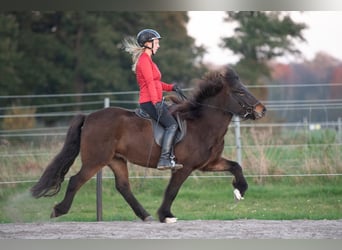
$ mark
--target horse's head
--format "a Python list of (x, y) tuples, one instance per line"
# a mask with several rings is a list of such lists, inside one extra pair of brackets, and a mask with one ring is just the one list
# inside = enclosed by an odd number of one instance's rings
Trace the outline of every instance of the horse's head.
[(233, 114), (238, 116), (244, 119), (253, 119), (253, 120), (261, 118), (265, 115), (266, 111), (266, 107), (252, 94), (248, 90), (243, 84), (240, 79), (236, 72), (232, 69), (228, 68), (224, 74), (222, 75), (223, 81), (226, 85), (229, 98), (228, 99), (227, 110)]
[(245, 119), (259, 119), (265, 115), (266, 109), (264, 105), (253, 96), (241, 82), (236, 72), (229, 67), (224, 73), (215, 71), (216, 72), (210, 72), (204, 76), (204, 78), (199, 82), (197, 87), (194, 92), (193, 96), (186, 101), (178, 102), (173, 102), (177, 104), (173, 107), (172, 112), (181, 112), (184, 118), (192, 119), (200, 117), (203, 110), (216, 110), (223, 111), (223, 113), (236, 115)]

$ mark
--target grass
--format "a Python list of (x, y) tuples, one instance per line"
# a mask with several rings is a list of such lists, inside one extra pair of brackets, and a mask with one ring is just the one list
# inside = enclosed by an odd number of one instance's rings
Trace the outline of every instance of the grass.
[[(234, 202), (232, 193), (231, 178), (224, 177), (220, 174), (195, 172), (183, 185), (172, 207), (172, 211), (179, 219), (186, 220), (202, 219), (227, 220), (248, 218), (249, 219), (342, 219), (342, 175), (320, 177), (316, 176), (285, 176), (296, 174), (328, 174), (333, 175), (342, 173), (342, 149), (336, 131), (324, 131), (304, 132), (299, 130), (287, 131), (268, 129), (258, 131), (251, 129), (251, 131), (242, 131), (243, 159), (242, 165), (246, 176), (255, 176), (246, 178), (251, 186), (246, 194), (246, 199), (238, 203)], [(63, 183), (63, 188), (57, 196), (49, 198), (33, 199), (30, 195), (28, 190), (33, 184), (32, 182), (12, 184), (5, 184), (12, 181), (26, 181), (37, 180), (50, 160), (55, 156), (62, 146), (63, 138), (58, 137), (41, 140), (14, 142), (6, 146), (0, 144), (0, 223), (48, 221), (52, 207), (63, 199), (65, 189), (67, 182)], [(167, 170), (163, 172), (134, 166), (130, 166), (130, 176), (135, 177), (162, 175), (167, 178), (131, 178), (131, 185), (134, 193), (143, 206), (156, 218), (155, 214), (161, 203), (169, 174)], [(115, 190), (111, 172), (106, 168), (102, 176), (112, 178), (103, 180), (103, 219), (107, 221), (120, 220), (136, 220), (134, 213), (119, 193)], [(96, 221), (96, 210), (95, 181), (91, 179), (77, 194), (69, 214), (52, 220), (55, 221)], [(234, 135), (231, 131), (226, 137), (227, 146), (224, 152), (225, 157), (229, 159), (235, 159)], [(66, 178), (76, 173), (81, 165), (78, 157)], [(268, 175), (285, 175), (282, 177), (270, 176), (264, 177)], [(205, 178), (200, 178), (207, 175), (217, 177)]]
[[(284, 178), (280, 181), (273, 181), (263, 184), (258, 184), (249, 179), (250, 188), (245, 196), (245, 200), (235, 203), (233, 199), (232, 188), (230, 184), (231, 178), (223, 177), (216, 178), (189, 178), (182, 187), (172, 207), (173, 212), (180, 220), (223, 220), (246, 219), (284, 220), (301, 219), (342, 219), (342, 177), (331, 178), (309, 177), (300, 183)], [(66, 183), (64, 183), (62, 191), (55, 197), (49, 198), (33, 199), (28, 191), (31, 184), (18, 184), (15, 189), (11, 187), (5, 187), (9, 191), (1, 197), (0, 204), (1, 213), (0, 218), (0, 223), (21, 222), (35, 222), (50, 221), (49, 216), (53, 205), (62, 200)], [(77, 194), (69, 214), (51, 220), (53, 221), (96, 221), (96, 211), (95, 181), (91, 179)], [(103, 221), (127, 220), (131, 221), (138, 219), (119, 193), (113, 188), (113, 180), (105, 179), (103, 183)], [(161, 202), (164, 190), (167, 183), (167, 179), (131, 179), (132, 188), (135, 195), (145, 208), (156, 218), (155, 214)]]

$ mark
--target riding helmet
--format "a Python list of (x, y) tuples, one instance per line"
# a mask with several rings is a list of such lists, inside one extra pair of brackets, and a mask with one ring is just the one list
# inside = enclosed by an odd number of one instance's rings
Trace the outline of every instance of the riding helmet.
[(156, 31), (152, 29), (142, 29), (137, 35), (137, 39), (136, 37), (138, 44), (142, 47), (144, 47), (144, 44), (149, 41), (152, 41), (156, 39), (161, 39), (161, 38), (160, 34)]

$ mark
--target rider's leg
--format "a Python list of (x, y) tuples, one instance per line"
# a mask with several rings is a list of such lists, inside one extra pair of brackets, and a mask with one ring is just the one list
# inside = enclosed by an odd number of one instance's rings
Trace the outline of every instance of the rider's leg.
[(175, 137), (177, 132), (178, 126), (177, 122), (173, 117), (168, 110), (166, 105), (163, 103), (163, 108), (159, 116), (154, 105), (150, 102), (147, 103), (144, 103), (140, 105), (142, 109), (150, 115), (154, 119), (165, 128), (165, 130), (161, 146), (161, 156), (158, 164), (157, 169), (178, 169), (184, 166), (180, 164), (176, 164), (174, 160), (172, 161), (171, 157), (171, 153)]

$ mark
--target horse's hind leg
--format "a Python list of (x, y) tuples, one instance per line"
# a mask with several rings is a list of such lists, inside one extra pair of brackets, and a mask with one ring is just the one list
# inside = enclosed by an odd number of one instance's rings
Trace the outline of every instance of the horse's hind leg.
[(70, 178), (64, 198), (61, 202), (54, 207), (51, 216), (51, 218), (57, 217), (62, 215), (68, 213), (69, 210), (71, 206), (76, 193), (81, 187), (84, 184), (93, 176), (97, 173), (96, 172), (102, 168), (102, 166), (94, 167), (88, 167), (85, 165), (83, 165), (80, 171), (75, 175)]
[(127, 162), (123, 159), (119, 158), (115, 158), (110, 162), (109, 166), (112, 170), (114, 174), (115, 178), (115, 184), (116, 188), (124, 198), (126, 201), (130, 206), (134, 212), (140, 219), (144, 221), (148, 221), (152, 220), (152, 218), (150, 214), (146, 211), (138, 201), (133, 194), (131, 190), (129, 181), (128, 176)]

